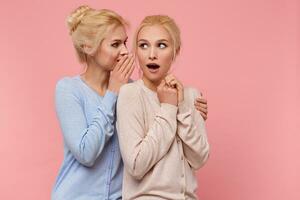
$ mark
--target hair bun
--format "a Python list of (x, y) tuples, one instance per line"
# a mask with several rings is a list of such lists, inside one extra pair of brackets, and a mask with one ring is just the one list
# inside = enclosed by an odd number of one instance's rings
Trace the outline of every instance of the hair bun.
[(67, 24), (69, 28), (70, 34), (74, 32), (75, 31), (77, 27), (80, 23), (83, 18), (89, 10), (91, 10), (93, 9), (86, 5), (83, 5), (74, 10), (67, 18)]

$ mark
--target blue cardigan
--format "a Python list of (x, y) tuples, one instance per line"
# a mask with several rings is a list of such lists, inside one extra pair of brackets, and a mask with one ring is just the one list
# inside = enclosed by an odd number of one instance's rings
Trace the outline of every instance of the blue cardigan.
[(121, 195), (123, 172), (123, 164), (120, 153), (115, 124), (115, 113), (117, 97), (115, 93), (109, 91), (102, 97), (85, 83), (79, 76), (64, 78), (57, 83), (56, 90), (56, 110), (62, 131), (64, 142), (64, 159), (54, 186), (52, 193), (52, 200), (110, 200), (121, 199)]

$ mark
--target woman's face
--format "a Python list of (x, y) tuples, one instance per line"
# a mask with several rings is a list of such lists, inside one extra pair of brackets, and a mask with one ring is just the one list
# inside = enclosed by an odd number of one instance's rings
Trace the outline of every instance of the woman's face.
[(143, 72), (143, 79), (150, 81), (155, 84), (159, 84), (163, 78), (167, 75), (172, 63), (174, 54), (173, 52), (174, 46), (170, 35), (164, 27), (160, 25), (153, 25), (151, 26), (146, 26), (141, 29), (138, 35), (137, 40), (137, 55), (140, 66)]
[(108, 30), (108, 33), (100, 45), (96, 53), (95, 60), (96, 63), (101, 67), (106, 70), (107, 70), (111, 71), (122, 56), (128, 54), (128, 50), (126, 46), (127, 38), (128, 38), (124, 27), (122, 26), (118, 26), (116, 27), (112, 27), (112, 28)]

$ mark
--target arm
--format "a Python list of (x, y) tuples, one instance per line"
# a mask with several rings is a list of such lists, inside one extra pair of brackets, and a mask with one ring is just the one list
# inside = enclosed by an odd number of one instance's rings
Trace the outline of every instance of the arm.
[(80, 99), (68, 81), (59, 81), (56, 87), (56, 108), (57, 114), (63, 134), (64, 142), (67, 147), (75, 157), (77, 161), (86, 166), (90, 167), (102, 151), (107, 141), (114, 133), (114, 121), (115, 105), (117, 97), (114, 93), (107, 91), (103, 99), (103, 104), (99, 105), (95, 111), (91, 124), (87, 124), (87, 122)]
[[(199, 96), (198, 91), (195, 90), (191, 91), (187, 91), (187, 94), (189, 94), (189, 97), (185, 97), (185, 101), (184, 101), (179, 104), (179, 111), (177, 117), (178, 123), (177, 132), (183, 143), (183, 148), (184, 154), (188, 162), (193, 169), (198, 169), (205, 164), (209, 156), (209, 145), (207, 139), (206, 133), (205, 124), (203, 119), (199, 113), (195, 108), (193, 104), (195, 97)], [(192, 102), (189, 104), (187, 101), (191, 99), (192, 97)]]
[(177, 107), (166, 103), (162, 103), (160, 111), (156, 115), (153, 123), (149, 130), (145, 130), (145, 126), (143, 112), (143, 103), (138, 90), (134, 85), (127, 85), (121, 88), (117, 105), (117, 126), (121, 152), (126, 170), (134, 177), (139, 180), (166, 154), (174, 140), (176, 132), (176, 121)]

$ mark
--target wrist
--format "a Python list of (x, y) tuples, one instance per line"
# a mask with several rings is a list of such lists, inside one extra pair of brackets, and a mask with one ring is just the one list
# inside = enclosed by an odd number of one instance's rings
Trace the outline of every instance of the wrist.
[(178, 105), (178, 103), (174, 101), (175, 102), (167, 101), (162, 101), (161, 104), (167, 104), (172, 105), (177, 107)]
[(108, 89), (110, 92), (114, 92), (112, 93), (118, 94), (119, 91), (120, 90), (115, 87), (108, 87)]

